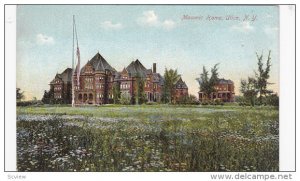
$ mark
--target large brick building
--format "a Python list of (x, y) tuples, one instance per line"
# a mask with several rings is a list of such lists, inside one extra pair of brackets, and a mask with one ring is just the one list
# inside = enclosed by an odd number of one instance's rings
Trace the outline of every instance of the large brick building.
[(148, 102), (160, 102), (162, 88), (164, 84), (163, 78), (160, 74), (156, 72), (156, 63), (153, 63), (153, 69), (146, 69), (141, 63), (138, 59), (137, 60), (132, 62), (125, 68), (120, 72), (116, 73), (114, 78), (115, 82), (119, 82), (120, 86), (120, 89), (121, 93), (127, 93), (132, 97), (134, 97), (137, 93), (137, 89), (135, 88), (139, 79), (143, 79), (144, 85), (144, 90)]
[(234, 89), (235, 89), (233, 81), (224, 79), (222, 78), (223, 79), (219, 79), (218, 83), (215, 86), (215, 90), (217, 90), (210, 95), (209, 96), (204, 93), (200, 91), (198, 92), (199, 96), (199, 101), (201, 102), (205, 100), (213, 100), (218, 99), (223, 101), (224, 102), (233, 102), (235, 99), (235, 94)]
[(53, 92), (52, 97), (57, 100), (61, 100), (63, 103), (70, 104), (72, 100), (72, 70), (71, 68), (67, 68), (60, 74), (57, 73), (54, 78), (50, 83), (50, 92)]
[[(152, 69), (146, 69), (138, 59), (132, 62), (120, 72), (117, 71), (98, 53), (81, 68), (79, 79), (79, 86), (77, 83), (77, 75), (75, 70), (73, 77), (75, 100), (75, 105), (90, 104), (104, 104), (113, 103), (113, 86), (119, 86), (120, 92), (123, 93), (127, 93), (133, 98), (137, 93), (136, 84), (137, 86), (137, 81), (143, 80), (144, 86), (143, 87), (147, 102), (160, 102), (161, 100), (164, 83), (164, 79), (160, 74), (156, 72), (156, 63), (153, 63)], [(65, 103), (71, 103), (72, 96), (72, 69), (68, 68), (61, 74), (57, 74), (54, 79), (50, 84), (50, 88), (54, 88), (54, 99), (63, 99)], [(181, 78), (177, 82), (175, 90), (177, 99), (178, 98), (183, 95), (188, 95), (188, 88)], [(130, 103), (134, 103), (134, 99), (132, 99)]]
[(76, 72), (74, 73), (73, 80), (75, 92), (75, 104), (106, 104), (111, 102), (112, 98), (112, 88), (116, 71), (98, 52), (94, 57), (85, 64), (81, 69), (79, 79), (80, 77), (79, 85), (77, 85), (77, 76)]

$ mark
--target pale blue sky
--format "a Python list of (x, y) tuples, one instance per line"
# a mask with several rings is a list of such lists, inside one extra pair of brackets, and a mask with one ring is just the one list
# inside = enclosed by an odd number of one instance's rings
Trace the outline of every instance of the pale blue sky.
[[(234, 80), (236, 88), (236, 93), (239, 94), (239, 87), (240, 79), (252, 75), (257, 63), (255, 52), (264, 52), (266, 58), (268, 50), (272, 50), (272, 65), (270, 81), (274, 83), (271, 88), (278, 92), (279, 86), (279, 8), (275, 6), (230, 6), (170, 5), (70, 5), (22, 5), (17, 7), (17, 86), (25, 91), (27, 99), (34, 97), (41, 98), (44, 90), (49, 90), (49, 83), (57, 72), (61, 73), (66, 67), (71, 67), (72, 55), (72, 14), (76, 16), (77, 29), (81, 54), (81, 62), (82, 66), (98, 52), (115, 68), (120, 71), (132, 61), (138, 58), (147, 68), (151, 68), (153, 62), (157, 62), (157, 71), (163, 75), (165, 67), (170, 68), (177, 68), (183, 79), (187, 83), (190, 93), (196, 95), (199, 86), (195, 79), (201, 73), (203, 64), (209, 68), (219, 62), (219, 77)], [(208, 16), (224, 17), (228, 15), (240, 17), (241, 21), (227, 20), (207, 20)], [(203, 20), (182, 20), (183, 15), (194, 16), (202, 16)], [(245, 15), (256, 16), (255, 21), (242, 21)]]

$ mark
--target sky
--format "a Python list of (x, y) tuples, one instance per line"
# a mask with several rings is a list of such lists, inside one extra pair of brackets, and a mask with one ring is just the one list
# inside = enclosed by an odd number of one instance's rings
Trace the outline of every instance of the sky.
[(195, 79), (201, 74), (204, 65), (209, 71), (215, 64), (219, 63), (219, 77), (234, 81), (236, 95), (239, 95), (240, 80), (254, 75), (254, 71), (257, 67), (256, 52), (264, 55), (264, 61), (266, 61), (269, 49), (271, 52), (271, 69), (269, 82), (274, 83), (268, 87), (279, 94), (279, 6), (234, 6), (174, 5), (17, 5), (17, 79), (16, 86), (23, 90), (27, 101), (35, 97), (41, 100), (44, 90), (49, 90), (49, 83), (57, 73), (61, 73), (68, 67), (72, 67), (72, 19), (75, 15), (82, 66), (98, 52), (119, 72), (132, 61), (139, 59), (146, 68), (151, 69), (153, 63), (157, 63), (157, 71), (163, 75), (165, 68), (177, 69), (189, 88), (189, 94), (197, 95), (200, 87)]

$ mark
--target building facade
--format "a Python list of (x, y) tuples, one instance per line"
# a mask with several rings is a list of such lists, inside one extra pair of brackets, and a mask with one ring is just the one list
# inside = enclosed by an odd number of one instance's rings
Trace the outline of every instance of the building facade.
[[(116, 75), (114, 79), (120, 86), (120, 88), (121, 94), (125, 93), (129, 94), (132, 98), (136, 96), (138, 94), (137, 90), (138, 82), (141, 81), (144, 83), (143, 88), (144, 92), (146, 96), (147, 102), (160, 102), (162, 90), (164, 83), (163, 77), (158, 73), (156, 71), (156, 63), (153, 64), (153, 69), (146, 69), (138, 59), (137, 60), (132, 62), (125, 68), (120, 72), (117, 72)], [(132, 100), (132, 103), (134, 103), (134, 100)]]
[(53, 99), (57, 100), (62, 103), (69, 104), (72, 102), (72, 70), (71, 68), (67, 68), (60, 74), (57, 73), (54, 78), (50, 83), (50, 92), (53, 92), (52, 97), (53, 95)]
[(199, 101), (201, 102), (207, 100), (216, 100), (216, 99), (220, 100), (224, 102), (234, 102), (235, 98), (235, 93), (234, 89), (235, 89), (233, 81), (229, 80), (228, 78), (228, 80), (221, 78), (223, 79), (219, 79), (217, 84), (215, 86), (215, 90), (217, 90), (210, 95), (209, 96), (204, 93), (200, 91), (198, 93), (199, 97)]
[[(143, 90), (147, 102), (159, 102), (161, 101), (164, 84), (164, 79), (156, 70), (156, 63), (153, 63), (153, 67), (149, 69), (145, 68), (143, 64), (138, 59), (132, 62), (121, 71), (117, 71), (98, 53), (80, 69), (79, 84), (77, 78), (77, 72), (75, 71), (73, 75), (73, 80), (75, 100), (75, 105), (96, 104), (109, 104), (114, 102), (113, 86), (117, 86), (121, 94), (126, 93), (132, 98), (131, 101), (132, 104), (136, 103), (134, 97), (138, 96), (138, 91), (137, 87), (141, 81), (142, 82)], [(53, 99), (62, 99), (64, 103), (72, 103), (72, 69), (68, 68), (62, 73), (56, 75), (54, 79), (50, 83), (50, 89), (54, 90)], [(180, 77), (176, 85), (176, 96), (179, 100), (179, 97), (188, 94), (188, 89), (185, 83)]]
[(181, 76), (177, 82), (176, 81), (175, 88), (175, 101), (178, 102), (179, 102), (181, 98), (189, 95), (188, 92), (188, 88), (186, 84), (182, 79)]
[(114, 80), (114, 75), (116, 74), (116, 70), (98, 53), (82, 67), (80, 71), (79, 82), (79, 86), (77, 79), (77, 73), (75, 70), (73, 77), (73, 81), (75, 93), (75, 104), (106, 104), (111, 103), (113, 98), (112, 95), (112, 87)]

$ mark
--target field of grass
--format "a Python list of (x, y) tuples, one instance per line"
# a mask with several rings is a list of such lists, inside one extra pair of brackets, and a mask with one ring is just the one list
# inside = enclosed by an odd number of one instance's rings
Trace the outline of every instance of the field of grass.
[(56, 107), (52, 106), (32, 107), (17, 107), (17, 170), (22, 171), (279, 171), (279, 112), (276, 108), (270, 107), (209, 106), (180, 106), (158, 105), (132, 106), (107, 105), (98, 107), (79, 107), (73, 108), (66, 106)]

